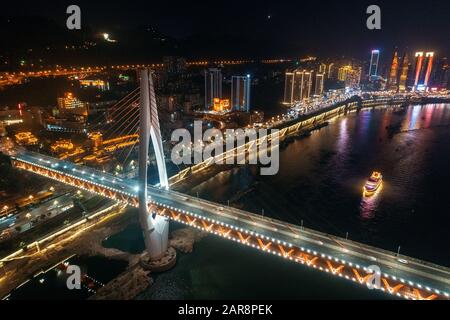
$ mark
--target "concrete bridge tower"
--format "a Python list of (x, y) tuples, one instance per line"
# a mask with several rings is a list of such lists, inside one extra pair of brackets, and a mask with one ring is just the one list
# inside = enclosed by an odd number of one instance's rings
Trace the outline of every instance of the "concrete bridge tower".
[(169, 222), (167, 218), (158, 215), (154, 212), (149, 212), (147, 189), (147, 174), (149, 143), (151, 139), (156, 158), (160, 183), (160, 187), (168, 189), (168, 181), (163, 150), (156, 101), (151, 71), (148, 69), (142, 69), (139, 71), (140, 79), (140, 121), (139, 144), (139, 188), (138, 192), (139, 206), (139, 216), (141, 227), (143, 231), (145, 244), (150, 260), (158, 260), (164, 255), (168, 248), (168, 240)]

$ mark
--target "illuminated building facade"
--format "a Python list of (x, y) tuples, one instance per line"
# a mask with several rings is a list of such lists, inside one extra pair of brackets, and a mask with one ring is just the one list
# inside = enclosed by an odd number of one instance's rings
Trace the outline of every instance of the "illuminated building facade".
[(250, 81), (251, 83), (250, 74), (245, 76), (232, 76), (231, 83), (231, 104), (232, 110), (247, 112), (249, 112), (250, 108)]
[(373, 81), (378, 79), (378, 70), (379, 58), (380, 54), (379, 50), (372, 50), (371, 52), (371, 56), (369, 70), (369, 80)]
[(50, 147), (52, 152), (56, 153), (67, 152), (74, 149), (74, 146), (70, 139), (60, 139), (52, 144)]
[(292, 105), (294, 102), (294, 91), (293, 93), (294, 87), (294, 73), (296, 72), (286, 72), (285, 75), (285, 82), (284, 99), (283, 104), (290, 105)]
[(81, 79), (83, 80), (79, 80), (81, 88), (82, 87), (95, 87), (104, 91), (107, 90), (109, 90), (109, 82), (103, 80), (97, 79)]
[(16, 134), (15, 133), (15, 138), (16, 142), (20, 145), (34, 145), (38, 144), (38, 139), (30, 132), (20, 132)]
[(64, 97), (58, 97), (57, 100), (58, 108), (60, 113), (69, 113), (83, 116), (87, 116), (88, 112), (88, 104), (84, 102), (81, 101), (75, 97), (74, 97), (72, 93), (68, 92), (66, 93), (65, 93)]
[(435, 86), (442, 89), (448, 88), (448, 87), (450, 83), (450, 65), (447, 57), (443, 57), (438, 60), (434, 69), (433, 84), (433, 86)]
[(319, 96), (323, 94), (324, 84), (324, 80), (325, 74), (323, 73), (317, 73), (315, 79), (315, 83), (314, 94), (317, 96)]
[(389, 90), (393, 90), (397, 91), (398, 89), (398, 78), (399, 62), (397, 50), (395, 50), (394, 53), (390, 69), (389, 74), (387, 81), (387, 89)]
[(428, 90), (429, 82), (432, 69), (433, 62), (434, 52), (415, 52), (415, 61), (414, 80), (413, 91), (419, 91)]
[(324, 83), (325, 73), (316, 73), (312, 70), (298, 70), (298, 69), (291, 72), (286, 72), (285, 77), (285, 87), (284, 104), (288, 105), (292, 105), (296, 102), (308, 99), (313, 95), (319, 95), (323, 94)]
[(217, 112), (224, 112), (231, 111), (229, 99), (223, 99), (215, 98), (213, 102), (213, 110)]
[(313, 71), (308, 71), (304, 70), (300, 73), (301, 79), (299, 83), (300, 91), (300, 99), (298, 100), (302, 100), (309, 99), (311, 95), (312, 83), (313, 75)]
[(359, 87), (360, 83), (361, 73), (361, 67), (354, 67), (350, 65), (346, 65), (339, 68), (338, 73), (338, 80), (341, 81), (345, 82), (345, 87), (351, 88), (355, 88)]
[(407, 88), (407, 83), (409, 68), (409, 60), (407, 52), (405, 52), (402, 58), (402, 65), (399, 77), (398, 86), (399, 93), (400, 92), (405, 92)]
[(334, 67), (334, 63), (330, 63), (327, 67), (327, 73), (326, 75), (328, 79), (334, 78), (333, 77), (333, 70), (335, 69)]
[(209, 110), (214, 104), (216, 98), (222, 99), (222, 77), (221, 70), (217, 68), (211, 68), (205, 71), (205, 107), (204, 105), (205, 110)]

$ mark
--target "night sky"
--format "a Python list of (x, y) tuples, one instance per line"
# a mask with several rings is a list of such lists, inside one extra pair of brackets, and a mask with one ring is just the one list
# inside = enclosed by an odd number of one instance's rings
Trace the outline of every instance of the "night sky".
[[(253, 40), (253, 46), (260, 46), (257, 51), (280, 55), (315, 54), (327, 56), (344, 55), (358, 57), (366, 55), (368, 50), (375, 48), (391, 50), (394, 45), (403, 48), (433, 50), (449, 55), (450, 51), (450, 0), (404, 1), (388, 1), (345, 0), (341, 1), (231, 1), (154, 1), (150, 0), (104, 1), (73, 1), (10, 1), (2, 4), (1, 16), (40, 16), (47, 17), (63, 25), (67, 16), (64, 11), (69, 4), (79, 4), (82, 12), (82, 26), (88, 26), (94, 30), (107, 31), (114, 34), (114, 30), (130, 29), (140, 25), (150, 25), (177, 39), (182, 39), (200, 35), (219, 40), (213, 44), (217, 47), (228, 47), (226, 52), (240, 50), (239, 45), (233, 49), (233, 42), (221, 43), (221, 39), (232, 39), (236, 37)], [(365, 25), (368, 16), (365, 11), (369, 4), (377, 4), (381, 7), (382, 29), (374, 31), (368, 30)]]

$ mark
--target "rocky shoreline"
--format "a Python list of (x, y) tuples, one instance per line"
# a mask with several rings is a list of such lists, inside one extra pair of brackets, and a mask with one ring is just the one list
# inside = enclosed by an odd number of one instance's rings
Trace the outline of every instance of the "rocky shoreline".
[[(121, 259), (125, 259), (129, 262), (129, 266), (124, 272), (97, 291), (98, 292), (89, 298), (91, 300), (128, 300), (133, 299), (155, 282), (151, 276), (152, 273), (146, 265), (142, 263), (142, 259), (145, 253), (139, 255), (126, 253), (116, 249), (108, 249), (102, 247), (93, 246), (94, 253), (112, 258)], [(184, 253), (188, 253), (193, 252), (194, 244), (207, 235), (207, 233), (191, 228), (184, 228), (173, 231), (170, 235), (169, 240), (169, 250), (174, 254), (176, 249)], [(169, 265), (169, 268), (175, 266), (175, 259), (173, 265)]]

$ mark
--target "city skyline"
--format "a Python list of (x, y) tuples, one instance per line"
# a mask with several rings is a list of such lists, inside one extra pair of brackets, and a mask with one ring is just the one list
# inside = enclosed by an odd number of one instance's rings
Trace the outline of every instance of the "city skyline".
[[(0, 300), (10, 300), (136, 300), (153, 312), (185, 319), (238, 317), (287, 319), (312, 300), (415, 300), (450, 300), (449, 214), (448, 182), (450, 178), (450, 45), (448, 41), (450, 2), (378, 1), (291, 2), (221, 1), (208, 2), (84, 1), (73, 3), (65, 0), (53, 3), (7, 2), (0, 17)], [(270, 300), (296, 300), (282, 306)], [(146, 300), (173, 300), (163, 304)]]

